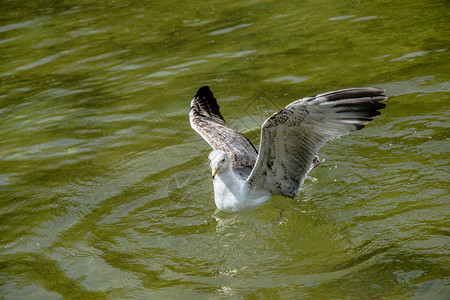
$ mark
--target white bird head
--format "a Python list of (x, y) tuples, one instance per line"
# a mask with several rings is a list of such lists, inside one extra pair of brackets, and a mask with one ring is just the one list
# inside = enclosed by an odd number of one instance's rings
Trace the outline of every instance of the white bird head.
[(226, 152), (225, 152), (221, 150), (215, 150), (209, 154), (208, 159), (210, 163), (210, 166), (212, 170), (212, 178), (214, 179), (215, 175), (220, 172), (220, 173), (224, 171), (228, 168), (230, 167), (230, 160)]

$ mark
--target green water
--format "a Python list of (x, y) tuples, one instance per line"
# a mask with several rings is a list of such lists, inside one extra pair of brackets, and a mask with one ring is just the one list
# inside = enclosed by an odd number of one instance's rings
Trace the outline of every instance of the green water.
[[(368, 299), (450, 299), (449, 178), (450, 8), (449, 1), (201, 1), (0, 1), (0, 298), (9, 299)], [(358, 86), (385, 87), (390, 98), (382, 115), (365, 129), (324, 145), (319, 155), (327, 161), (306, 180), (298, 200), (274, 196), (268, 204), (251, 211), (236, 214), (216, 213), (207, 157), (210, 147), (188, 126), (188, 104), (198, 88), (206, 83), (213, 90), (231, 127), (241, 131), (258, 145), (259, 126), (268, 115), (298, 98), (338, 88)]]

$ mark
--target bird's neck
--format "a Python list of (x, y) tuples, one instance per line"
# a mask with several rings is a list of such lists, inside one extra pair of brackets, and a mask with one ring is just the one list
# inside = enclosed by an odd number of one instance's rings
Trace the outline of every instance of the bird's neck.
[(232, 193), (239, 193), (242, 186), (244, 182), (239, 180), (234, 173), (231, 168), (228, 168), (224, 170), (219, 174), (218, 175), (218, 180), (222, 182)]

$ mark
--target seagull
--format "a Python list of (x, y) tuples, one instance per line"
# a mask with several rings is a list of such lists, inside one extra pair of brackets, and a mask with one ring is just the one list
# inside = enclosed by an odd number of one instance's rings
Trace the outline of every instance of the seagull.
[(349, 88), (332, 91), (300, 99), (295, 101), (273, 114), (262, 124), (259, 154), (254, 145), (243, 135), (227, 126), (212, 92), (208, 86), (202, 86), (191, 101), (189, 116), (191, 126), (213, 149), (208, 158), (212, 172), (215, 204), (218, 210), (233, 213), (256, 208), (270, 199), (274, 193), (291, 198), (298, 197), (300, 187), (308, 173), (323, 162), (317, 155), (320, 147), (327, 141), (363, 128), (380, 114), (379, 110), (387, 106), (383, 103), (387, 98), (384, 94), (385, 90), (379, 88), (363, 87)]

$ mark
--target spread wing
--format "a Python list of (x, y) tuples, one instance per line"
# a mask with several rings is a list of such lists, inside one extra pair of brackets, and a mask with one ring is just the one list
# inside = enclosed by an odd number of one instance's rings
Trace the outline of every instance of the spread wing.
[(298, 196), (299, 188), (311, 167), (312, 162), (320, 147), (328, 140), (361, 129), (375, 117), (380, 114), (379, 110), (386, 106), (380, 102), (388, 99), (383, 94), (385, 90), (376, 88), (348, 88), (301, 99), (290, 104), (267, 119), (263, 124), (261, 130), (261, 137), (260, 152), (255, 166), (247, 180), (251, 187), (268, 190), (275, 194), (279, 194), (289, 197)]
[(227, 126), (221, 114), (217, 102), (208, 86), (203, 86), (198, 91), (192, 100), (189, 114), (191, 127), (215, 150), (221, 150), (227, 153), (230, 159), (231, 167), (235, 169), (244, 168), (252, 168), (255, 164), (257, 156), (257, 151), (251, 142), (243, 135), (235, 131)]

